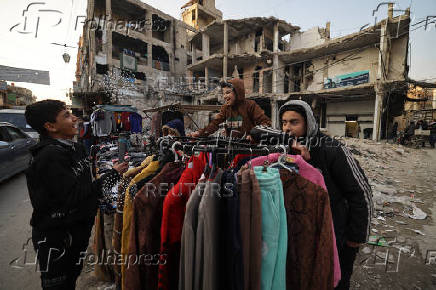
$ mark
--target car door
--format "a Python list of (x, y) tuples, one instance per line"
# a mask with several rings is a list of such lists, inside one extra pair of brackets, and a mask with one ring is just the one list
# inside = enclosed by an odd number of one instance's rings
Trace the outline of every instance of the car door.
[(11, 167), (13, 163), (14, 156), (11, 154), (10, 143), (10, 139), (9, 135), (4, 127), (0, 126), (0, 181), (1, 181), (7, 178), (13, 174), (13, 170)]
[(31, 140), (28, 135), (27, 135), (17, 128), (9, 126), (5, 126), (5, 127), (9, 134), (12, 140), (11, 141), (12, 150), (14, 150), (15, 159), (14, 161), (15, 173), (19, 172), (27, 168), (29, 163), (30, 155), (28, 148), (28, 146), (31, 142)]

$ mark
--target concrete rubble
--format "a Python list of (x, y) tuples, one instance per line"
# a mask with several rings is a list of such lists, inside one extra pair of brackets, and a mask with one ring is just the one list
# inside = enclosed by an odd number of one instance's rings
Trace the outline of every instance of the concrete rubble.
[[(343, 140), (363, 169), (372, 188), (373, 194), (374, 215), (371, 222), (371, 242), (361, 248), (355, 266), (352, 288), (375, 289), (388, 289), (401, 288), (401, 281), (414, 281), (413, 288), (429, 289), (435, 285), (431, 275), (434, 274), (434, 265), (426, 265), (427, 251), (432, 249), (436, 233), (432, 228), (433, 223), (432, 210), (434, 196), (436, 192), (434, 183), (436, 174), (436, 166), (434, 166), (436, 152), (419, 149), (414, 149), (395, 144), (383, 143), (368, 140), (345, 138)], [(401, 274), (401, 278), (395, 279), (390, 273)], [(421, 274), (418, 281), (416, 270)]]

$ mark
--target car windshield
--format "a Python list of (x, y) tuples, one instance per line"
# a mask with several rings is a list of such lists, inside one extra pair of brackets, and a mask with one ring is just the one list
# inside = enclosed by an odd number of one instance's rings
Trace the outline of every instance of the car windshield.
[(12, 124), (16, 126), (25, 131), (26, 131), (29, 129), (31, 130), (30, 126), (26, 123), (25, 117), (24, 114), (16, 113), (1, 113), (0, 111), (0, 122), (7, 122)]

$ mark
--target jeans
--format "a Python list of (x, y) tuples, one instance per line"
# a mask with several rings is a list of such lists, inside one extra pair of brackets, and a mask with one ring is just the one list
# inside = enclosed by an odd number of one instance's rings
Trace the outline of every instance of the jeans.
[(254, 170), (260, 186), (261, 191), (262, 209), (262, 253), (261, 276), (261, 290), (278, 289), (286, 289), (286, 268), (287, 246), (287, 226), (286, 213), (284, 203), (284, 199), (283, 186), (280, 177), (279, 170), (274, 168), (268, 168), (267, 172), (263, 172), (263, 167), (255, 167)]
[(64, 229), (45, 231), (43, 232), (33, 228), (32, 233), (32, 241), (38, 258), (39, 270), (41, 274), (41, 285), (43, 289), (57, 290), (58, 289), (75, 289), (77, 279), (83, 267), (83, 259), (86, 255), (85, 252), (87, 248), (92, 226), (91, 224), (85, 226), (77, 227), (70, 229)]

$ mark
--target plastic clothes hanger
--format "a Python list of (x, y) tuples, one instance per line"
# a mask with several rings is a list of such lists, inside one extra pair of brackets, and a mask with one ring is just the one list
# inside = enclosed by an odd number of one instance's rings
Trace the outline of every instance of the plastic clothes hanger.
[(267, 160), (264, 161), (263, 168), (262, 172), (267, 172), (268, 165), (270, 164), (269, 160), (269, 156), (270, 152), (268, 148), (269, 147), (265, 147), (266, 150), (268, 151)]
[(176, 145), (180, 145), (182, 144), (178, 141), (174, 142), (171, 148), (171, 150), (174, 154), (174, 157), (175, 161), (173, 162), (179, 162), (179, 157), (177, 152), (175, 148)]
[(278, 145), (280, 146), (276, 146), (276, 148), (279, 147), (283, 149), (284, 153), (278, 158), (278, 162), (274, 163), (269, 166), (271, 168), (275, 166), (280, 166), (280, 167), (285, 169), (292, 173), (294, 172), (291, 168), (287, 167), (283, 162), (283, 158), (286, 157), (287, 153), (286, 147), (283, 145)]

